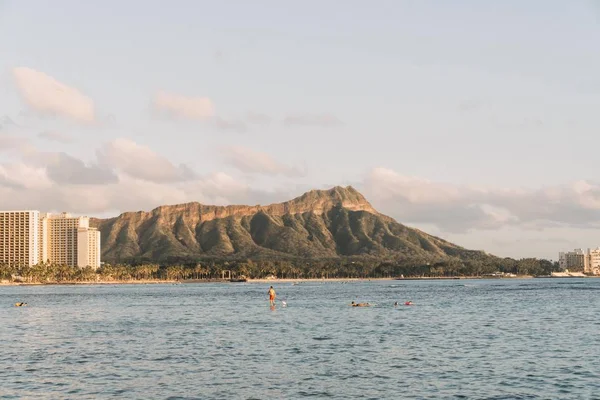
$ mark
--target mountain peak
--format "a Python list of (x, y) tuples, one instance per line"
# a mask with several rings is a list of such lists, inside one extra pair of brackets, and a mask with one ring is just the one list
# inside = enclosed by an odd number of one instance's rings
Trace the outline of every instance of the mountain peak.
[(420, 262), (438, 257), (479, 257), (480, 253), (470, 251), (405, 226), (377, 212), (356, 188), (338, 186), (324, 190), (312, 190), (286, 202), (261, 206), (214, 206), (191, 203), (159, 207), (149, 212), (125, 213), (118, 217), (104, 220), (92, 219), (92, 225), (99, 228), (102, 234), (103, 258), (113, 261), (126, 260), (132, 257), (144, 257), (154, 260), (161, 260), (170, 257), (187, 257), (192, 259), (203, 256), (272, 258), (277, 257), (327, 258), (347, 256), (394, 257), (416, 257)]
[(321, 213), (338, 206), (354, 211), (366, 211), (375, 214), (379, 214), (371, 205), (361, 193), (351, 186), (344, 187), (340, 186), (336, 186), (332, 188), (324, 190), (312, 190), (290, 201), (283, 203), (293, 209), (297, 209), (300, 212), (312, 211), (316, 213)]

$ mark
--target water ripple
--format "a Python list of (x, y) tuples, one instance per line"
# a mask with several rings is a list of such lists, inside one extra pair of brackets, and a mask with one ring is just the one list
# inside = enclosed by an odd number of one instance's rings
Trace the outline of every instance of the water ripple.
[[(0, 287), (0, 306), (2, 310), (0, 366), (0, 399), (23, 398), (91, 398), (245, 399), (290, 398), (378, 399), (383, 398), (429, 399), (567, 399), (594, 398), (600, 389), (600, 352), (597, 314), (600, 298), (592, 294), (600, 289), (600, 279), (538, 279), (532, 280), (449, 281), (356, 282), (347, 284), (325, 283), (274, 286), (289, 305), (271, 310), (264, 298), (265, 286), (260, 284), (232, 285), (223, 284)], [(352, 300), (367, 301), (378, 306), (358, 309), (347, 306)], [(27, 308), (12, 308), (16, 297), (30, 304)], [(415, 306), (394, 308), (392, 303), (413, 300)]]

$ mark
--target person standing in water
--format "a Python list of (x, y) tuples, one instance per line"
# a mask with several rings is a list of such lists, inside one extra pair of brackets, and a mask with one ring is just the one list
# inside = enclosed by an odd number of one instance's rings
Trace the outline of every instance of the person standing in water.
[(274, 289), (273, 286), (270, 286), (270, 288), (268, 292), (269, 295), (270, 305), (273, 306), (275, 305), (275, 302), (276, 294)]

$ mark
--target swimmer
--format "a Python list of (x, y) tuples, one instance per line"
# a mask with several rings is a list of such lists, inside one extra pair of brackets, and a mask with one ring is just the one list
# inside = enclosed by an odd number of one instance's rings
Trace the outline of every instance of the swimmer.
[(353, 301), (352, 300), (351, 306), (356, 307), (367, 307), (372, 306), (368, 303), (356, 303)]
[(398, 306), (398, 302), (397, 301), (394, 303), (394, 307), (397, 307)]
[(407, 307), (408, 306), (413, 305), (412, 301), (408, 301), (404, 303)]
[(27, 306), (27, 303), (19, 302), (14, 304), (16, 305), (14, 306), (18, 307)]
[(276, 294), (274, 289), (273, 286), (270, 286), (270, 288), (268, 292), (269, 295), (270, 305), (273, 306), (275, 305), (275, 302)]

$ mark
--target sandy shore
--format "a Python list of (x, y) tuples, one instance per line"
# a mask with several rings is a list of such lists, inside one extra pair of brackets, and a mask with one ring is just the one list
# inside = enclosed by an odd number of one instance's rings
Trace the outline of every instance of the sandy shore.
[[(464, 277), (424, 277), (388, 278), (331, 278), (327, 279), (319, 278), (301, 278), (295, 279), (291, 278), (277, 279), (248, 279), (247, 283), (276, 284), (286, 283), (319, 282), (356, 282), (379, 281), (439, 280), (462, 280), (493, 279), (530, 279), (534, 277), (524, 275), (513, 277), (496, 277), (498, 278), (476, 276)], [(180, 281), (174, 280), (138, 280), (116, 281), (97, 281), (81, 282), (77, 281), (69, 282), (60, 282), (44, 283), (34, 282), (30, 283), (24, 282), (18, 282), (0, 281), (0, 286), (18, 286), (41, 285), (116, 285), (147, 284), (165, 284), (220, 283), (227, 283), (230, 281), (216, 280), (184, 280)]]
[(55, 285), (106, 285), (137, 284), (169, 284), (182, 283), (174, 280), (128, 280), (126, 281), (88, 281), (58, 282), (49, 282), (45, 283), (35, 282), (15, 282), (1, 281), (0, 286), (22, 286)]
[(533, 278), (533, 276), (525, 275), (520, 276), (510, 277), (492, 277), (472, 276), (450, 277), (416, 277), (396, 278), (392, 277), (384, 278), (332, 278), (328, 279), (316, 278), (306, 278), (292, 279), (288, 278), (282, 279), (249, 279), (248, 282), (265, 283), (273, 282), (274, 283), (283, 283), (306, 282), (349, 282), (358, 281), (362, 282), (369, 281), (398, 281), (421, 280), (454, 280), (477, 279), (526, 279)]
[(395, 280), (395, 278), (331, 278), (327, 279), (317, 278), (300, 278), (296, 279), (288, 278), (282, 279), (248, 279), (248, 282), (253, 283), (285, 283), (318, 282), (336, 282), (365, 281), (388, 281)]

